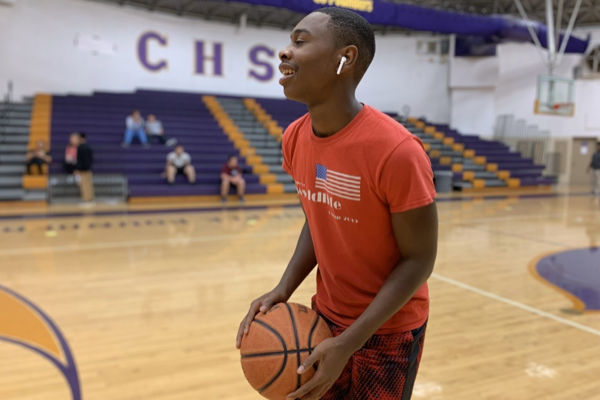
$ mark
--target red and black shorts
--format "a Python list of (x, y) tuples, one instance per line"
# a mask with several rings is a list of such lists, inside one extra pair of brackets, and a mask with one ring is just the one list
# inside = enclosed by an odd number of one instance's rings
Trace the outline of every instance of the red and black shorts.
[[(339, 378), (321, 400), (410, 400), (423, 350), (427, 322), (424, 325), (411, 331), (387, 335), (373, 335), (360, 350), (354, 353), (348, 362)], [(340, 335), (344, 330), (324, 317), (313, 301), (312, 308), (326, 321), (334, 336)]]

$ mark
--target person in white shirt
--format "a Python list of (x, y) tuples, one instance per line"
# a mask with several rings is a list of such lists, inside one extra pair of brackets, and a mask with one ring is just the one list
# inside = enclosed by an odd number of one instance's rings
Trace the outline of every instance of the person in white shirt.
[(191, 163), (191, 158), (189, 154), (185, 152), (183, 146), (179, 145), (175, 147), (174, 151), (168, 154), (165, 169), (163, 176), (166, 176), (169, 184), (174, 184), (176, 176), (180, 174), (186, 176), (190, 184), (195, 183), (195, 170)]
[(169, 139), (164, 135), (164, 129), (161, 121), (156, 119), (155, 115), (151, 114), (147, 115), (146, 125), (145, 123), (146, 132), (149, 136), (149, 141), (150, 143), (154, 137), (162, 144), (168, 147), (174, 146), (177, 142), (177, 140), (173, 138)]

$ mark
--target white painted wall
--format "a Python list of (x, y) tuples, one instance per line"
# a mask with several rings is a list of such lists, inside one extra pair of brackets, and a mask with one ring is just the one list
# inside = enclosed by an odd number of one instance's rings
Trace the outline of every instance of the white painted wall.
[(452, 57), (450, 60), (450, 86), (452, 89), (457, 88), (492, 88), (497, 86), (500, 75), (500, 65), (498, 57)]
[[(460, 57), (452, 59), (450, 63), (451, 116), (450, 125), (464, 133), (476, 133), (489, 138), (493, 137), (493, 126), (498, 115), (512, 114), (518, 119), (523, 119), (529, 124), (538, 125), (540, 129), (549, 130), (552, 136), (550, 151), (554, 149), (557, 142), (567, 142), (569, 151), (565, 154), (565, 171), (559, 178), (559, 183), (569, 184), (571, 161), (570, 148), (574, 137), (600, 137), (600, 79), (578, 79), (575, 83), (575, 115), (571, 117), (541, 115), (534, 112), (538, 75), (546, 75), (547, 71), (537, 50), (533, 44), (524, 44), (508, 43), (498, 47), (497, 56), (483, 59)], [(582, 55), (565, 55), (554, 75), (573, 78), (573, 68), (581, 63)], [(600, 42), (600, 28), (577, 32), (581, 37), (591, 32), (593, 45)], [(543, 56), (547, 57), (547, 52), (543, 50)]]
[[(594, 81), (577, 81), (575, 89), (576, 103), (576, 112), (574, 117), (551, 116), (534, 113), (534, 106), (536, 95), (538, 75), (547, 75), (548, 71), (543, 64), (538, 52), (532, 44), (504, 44), (498, 48), (498, 57), (500, 61), (500, 77), (496, 88), (495, 99), (496, 115), (513, 114), (518, 118), (524, 118), (528, 124), (536, 124), (542, 129), (549, 129), (553, 136), (583, 136), (583, 127), (582, 123), (585, 115), (590, 111), (582, 104), (589, 95), (588, 88), (594, 85)], [(583, 55), (565, 55), (561, 63), (555, 71), (556, 76), (573, 78), (573, 68), (580, 63)]]
[[(16, 98), (40, 92), (61, 93), (89, 93), (95, 90), (110, 91), (131, 91), (137, 88), (146, 88), (269, 97), (282, 97), (282, 90), (278, 84), (277, 51), (288, 43), (289, 32), (283, 30), (250, 28), (240, 33), (234, 25), (212, 23), (197, 19), (184, 18), (133, 8), (80, 0), (20, 0), (13, 6), (0, 8), (0, 95), (8, 79), (14, 81)], [(411, 104), (413, 115), (425, 115), (436, 121), (449, 122), (450, 116), (447, 65), (434, 58), (417, 55), (416, 49), (418, 37), (388, 35), (377, 37), (378, 50), (373, 64), (359, 87), (359, 99), (385, 111), (399, 111), (404, 104)], [(204, 41), (210, 53), (213, 43), (223, 43), (223, 77), (212, 76), (211, 64), (207, 62), (207, 73), (203, 75), (195, 74), (195, 44), (197, 40)], [(155, 63), (165, 59), (168, 67), (158, 72), (152, 72), (144, 68), (138, 59), (137, 48), (140, 35), (151, 30), (166, 38), (168, 44), (161, 46), (155, 41), (149, 41), (149, 59)], [(266, 68), (253, 65), (249, 58), (250, 49), (258, 45), (264, 45), (276, 53), (272, 58), (263, 53), (260, 59), (275, 68), (275, 76), (264, 83), (250, 76), (250, 69), (262, 74)], [(90, 47), (98, 37), (101, 56), (75, 48), (74, 41), (79, 35)]]
[[(536, 124), (542, 129), (549, 129), (554, 137), (600, 136), (600, 80), (579, 79), (575, 83), (575, 115), (571, 117), (541, 115), (534, 112), (538, 75), (546, 75), (547, 71), (537, 50), (533, 44), (508, 43), (498, 46), (497, 57), (481, 58), (458, 57), (451, 60), (450, 78), (451, 90), (451, 126), (462, 131), (475, 133), (472, 128), (480, 126), (478, 134), (491, 137), (493, 132), (488, 126), (493, 126), (497, 115), (512, 114), (517, 118), (526, 120), (528, 124)], [(573, 78), (573, 68), (581, 63), (582, 55), (566, 54), (554, 75)], [(592, 33), (592, 42), (600, 43), (600, 28), (577, 32), (581, 37), (588, 33)], [(476, 105), (476, 99), (480, 100), (481, 104)], [(489, 96), (491, 87), (494, 95)], [(548, 54), (543, 50), (544, 57)], [(468, 108), (473, 108), (471, 113)]]
[(493, 132), (493, 122), (495, 118), (495, 91), (499, 78), (499, 57), (452, 57), (449, 64), (451, 108), (450, 120), (452, 127), (459, 129), (462, 133), (486, 136), (491, 136)]
[(451, 90), (451, 119), (453, 126), (460, 126), (460, 132), (464, 134), (470, 134), (490, 137), (493, 133), (493, 128), (495, 117), (495, 91), (493, 87), (484, 88), (455, 88)]

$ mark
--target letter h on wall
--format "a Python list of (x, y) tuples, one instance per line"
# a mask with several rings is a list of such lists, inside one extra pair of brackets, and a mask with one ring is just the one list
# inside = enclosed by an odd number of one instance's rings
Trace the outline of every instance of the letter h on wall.
[(195, 41), (196, 49), (196, 64), (195, 73), (203, 75), (205, 74), (205, 62), (209, 61), (213, 62), (213, 76), (223, 76), (222, 67), (222, 43), (214, 43), (213, 46), (212, 56), (207, 56), (204, 51), (204, 41)]

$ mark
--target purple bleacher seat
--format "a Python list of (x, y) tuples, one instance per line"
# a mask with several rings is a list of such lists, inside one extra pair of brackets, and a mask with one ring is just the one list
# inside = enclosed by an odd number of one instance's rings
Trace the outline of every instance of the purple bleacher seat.
[[(498, 164), (498, 170), (508, 170), (513, 178), (517, 178), (521, 179), (521, 186), (526, 186), (549, 185), (556, 183), (554, 178), (550, 178), (542, 176), (545, 166), (534, 164), (533, 160), (522, 157), (520, 153), (516, 152), (511, 152), (510, 148), (504, 144), (496, 141), (483, 139), (477, 135), (471, 134), (463, 134), (445, 124), (432, 124), (423, 119), (421, 121), (433, 126), (439, 131), (443, 132), (446, 137), (450, 137), (454, 139), (455, 143), (463, 144), (465, 149), (470, 150), (474, 150), (476, 156), (485, 156), (487, 163), (493, 163)], [(443, 167), (451, 167), (439, 165), (439, 159), (431, 158), (433, 170), (439, 170)], [(463, 177), (462, 173), (454, 173), (454, 181), (461, 181)]]
[[(88, 142), (94, 151), (94, 172), (99, 173), (123, 173), (128, 177), (131, 196), (163, 196), (210, 195), (218, 194), (220, 189), (220, 170), (230, 155), (239, 153), (202, 101), (202, 95), (195, 93), (182, 93), (147, 90), (139, 90), (134, 93), (119, 93), (97, 92), (90, 96), (65, 95), (53, 97), (51, 132), (51, 153), (55, 161), (50, 165), (50, 174), (62, 173), (61, 163), (64, 155), (64, 149), (72, 132), (82, 131), (87, 133)], [(146, 149), (137, 144), (125, 149), (120, 146), (124, 135), (126, 117), (135, 109), (139, 109), (145, 119), (148, 114), (154, 114), (163, 123), (166, 137), (177, 139), (191, 156), (197, 175), (197, 184), (188, 186), (184, 177), (178, 177), (176, 185), (171, 186), (159, 175), (164, 169), (167, 154), (172, 150), (153, 141), (151, 148)], [(244, 157), (240, 157), (240, 165), (245, 172), (247, 184), (247, 193), (266, 193), (266, 187), (260, 184), (258, 176), (251, 174), (252, 168), (247, 165)]]
[(283, 99), (270, 99), (256, 98), (256, 100), (265, 110), (269, 114), (277, 121), (278, 125), (285, 130), (291, 123), (302, 116), (307, 113), (307, 108), (305, 104)]

